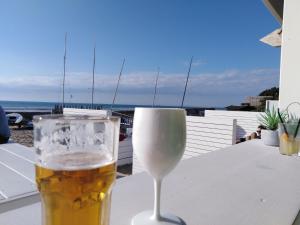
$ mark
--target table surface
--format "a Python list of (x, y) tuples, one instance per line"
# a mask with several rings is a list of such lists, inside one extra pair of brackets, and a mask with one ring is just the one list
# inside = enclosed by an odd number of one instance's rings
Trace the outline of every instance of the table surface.
[[(300, 158), (279, 155), (278, 148), (264, 146), (259, 140), (255, 140), (236, 145), (197, 157), (181, 161), (177, 167), (164, 181), (162, 191), (162, 211), (172, 212), (181, 217), (189, 225), (292, 225), (300, 207)], [(118, 180), (113, 191), (111, 225), (129, 225), (132, 217), (139, 212), (153, 207), (153, 186), (151, 178), (145, 173), (135, 175), (124, 178)], [(36, 203), (0, 214), (0, 224), (11, 225), (40, 225), (40, 203)], [(34, 212), (35, 217), (31, 216)]]
[(35, 182), (34, 153), (32, 149), (16, 143), (9, 143), (7, 144), (1, 144), (0, 147), (0, 204), (16, 199), (23, 198), (21, 197), (37, 194), (37, 190)]

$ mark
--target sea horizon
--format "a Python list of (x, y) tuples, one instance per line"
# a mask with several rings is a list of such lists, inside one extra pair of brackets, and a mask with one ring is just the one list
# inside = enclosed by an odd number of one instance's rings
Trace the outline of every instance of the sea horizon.
[[(34, 109), (44, 109), (42, 110), (48, 109), (52, 109), (56, 106), (58, 105), (62, 105), (62, 103), (60, 102), (54, 102), (48, 101), (50, 102), (38, 101), (16, 101), (4, 100), (0, 100), (0, 106), (2, 106), (4, 110), (20, 110), (25, 109), (23, 110), (29, 109), (33, 110)], [(114, 104), (112, 109), (119, 109), (117, 110), (128, 109), (133, 109), (136, 107), (152, 107), (152, 105), (134, 104)], [(90, 103), (74, 102), (66, 102), (65, 105), (67, 107), (78, 107), (91, 108), (92, 104)], [(106, 109), (111, 108), (111, 104), (103, 103), (94, 103), (92, 108), (98, 108), (100, 107)], [(224, 109), (224, 107), (219, 107), (199, 106), (184, 106), (184, 108), (207, 108)], [(180, 106), (172, 105), (157, 105), (154, 107), (162, 107), (171, 108), (176, 107), (180, 108)]]

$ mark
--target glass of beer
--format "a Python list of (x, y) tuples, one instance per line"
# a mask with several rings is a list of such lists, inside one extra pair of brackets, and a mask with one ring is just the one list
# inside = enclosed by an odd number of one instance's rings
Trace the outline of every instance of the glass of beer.
[(116, 164), (118, 152), (120, 122), (119, 118), (115, 117), (68, 115), (47, 115), (43, 116), (35, 116), (33, 120), (34, 126), (34, 144), (36, 152), (36, 181), (41, 197), (43, 225), (109, 225), (111, 197), (111, 192), (116, 176)]

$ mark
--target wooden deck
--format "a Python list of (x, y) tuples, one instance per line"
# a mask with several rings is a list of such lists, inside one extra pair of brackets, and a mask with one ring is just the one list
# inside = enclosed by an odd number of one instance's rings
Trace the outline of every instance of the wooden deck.
[[(300, 165), (300, 158), (279, 155), (278, 148), (265, 146), (258, 140), (231, 146), (221, 151), (216, 151), (196, 157), (181, 161), (179, 166), (164, 180), (162, 192), (162, 210), (172, 212), (183, 218), (188, 225), (300, 225), (295, 220), (300, 208), (300, 181), (299, 177)], [(152, 208), (153, 200), (153, 186), (151, 178), (145, 173), (140, 173), (135, 175), (124, 178), (118, 180), (113, 192), (111, 225), (129, 225), (132, 217), (140, 211)], [(39, 202), (0, 214), (0, 224), (11, 225), (41, 225), (41, 216), (40, 204)]]

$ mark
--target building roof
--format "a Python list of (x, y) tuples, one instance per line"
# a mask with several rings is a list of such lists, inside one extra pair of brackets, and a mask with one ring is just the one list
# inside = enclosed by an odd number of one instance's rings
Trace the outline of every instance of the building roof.
[(284, 0), (263, 0), (263, 1), (265, 5), (271, 13), (277, 20), (280, 24), (282, 24), (283, 18), (283, 14)]
[[(283, 14), (284, 0), (263, 0), (263, 1), (265, 5), (271, 13), (282, 26), (283, 17)], [(262, 41), (262, 42), (272, 46), (273, 47), (280, 47), (281, 45), (281, 40), (282, 28), (279, 28), (274, 31), (273, 31), (262, 38), (259, 40)]]

